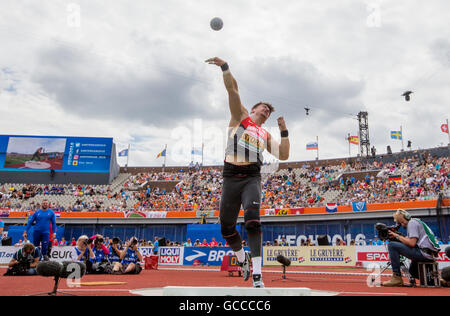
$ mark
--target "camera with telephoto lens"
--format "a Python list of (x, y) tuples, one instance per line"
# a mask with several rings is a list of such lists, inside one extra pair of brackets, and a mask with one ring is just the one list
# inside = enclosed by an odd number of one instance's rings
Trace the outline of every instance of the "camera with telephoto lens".
[(403, 236), (402, 234), (398, 232), (401, 226), (400, 224), (392, 226), (387, 226), (386, 224), (382, 223), (377, 223), (375, 226), (376, 231), (377, 229), (379, 239), (382, 241), (387, 241), (387, 240), (391, 241), (395, 241), (396, 239), (392, 237), (389, 236), (389, 231), (393, 232), (399, 235)]
[(30, 262), (26, 261), (20, 261), (12, 267), (8, 269), (4, 275), (7, 276), (20, 276), (27, 275), (27, 272), (30, 268)]
[(138, 241), (136, 237), (133, 237), (130, 241), (130, 247), (133, 247), (137, 245), (138, 243)]
[(104, 243), (104, 239), (101, 237), (99, 237), (97, 236), (94, 241), (95, 246), (96, 245)]

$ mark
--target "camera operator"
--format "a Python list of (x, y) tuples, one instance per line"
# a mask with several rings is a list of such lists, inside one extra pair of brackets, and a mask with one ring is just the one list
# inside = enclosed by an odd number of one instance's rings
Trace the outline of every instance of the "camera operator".
[(111, 244), (109, 248), (109, 253), (108, 258), (111, 263), (114, 264), (121, 261), (122, 248), (120, 239), (116, 237), (114, 239), (113, 237)]
[(122, 272), (124, 274), (138, 274), (143, 270), (139, 264), (143, 259), (138, 249), (138, 242), (137, 238), (133, 237), (122, 252), (121, 255), (121, 262), (116, 262), (115, 267), (114, 265), (113, 273), (118, 273)]
[(95, 255), (88, 243), (89, 239), (88, 236), (84, 235), (78, 238), (75, 248), (74, 247), (75, 255), (71, 257), (76, 259), (74, 260), (77, 261), (82, 262), (86, 264), (88, 270), (91, 270), (92, 266), (92, 262), (95, 261)]
[(389, 236), (391, 240), (388, 245), (388, 249), (393, 271), (393, 275), (390, 281), (384, 282), (382, 286), (390, 287), (403, 285), (403, 280), (401, 276), (401, 269), (400, 256), (403, 256), (411, 260), (410, 272), (412, 277), (418, 279), (418, 262), (433, 262), (435, 257), (438, 255), (440, 249), (437, 243), (434, 235), (430, 228), (423, 222), (420, 219), (412, 218), (410, 214), (404, 210), (400, 209), (394, 214), (394, 220), (403, 227), (407, 229), (407, 237), (389, 230)]
[(13, 255), (13, 257), (8, 266), (5, 276), (33, 275), (37, 275), (36, 268), (40, 260), (41, 255), (39, 249), (32, 244), (31, 243), (27, 243)]

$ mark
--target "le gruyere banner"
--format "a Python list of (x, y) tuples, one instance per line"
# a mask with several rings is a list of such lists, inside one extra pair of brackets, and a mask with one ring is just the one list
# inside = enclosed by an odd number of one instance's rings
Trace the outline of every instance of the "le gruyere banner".
[(291, 261), (291, 266), (354, 266), (356, 262), (356, 251), (354, 246), (305, 246), (301, 247), (263, 247), (263, 263), (265, 266), (276, 265), (281, 265), (277, 260), (277, 256), (281, 255), (287, 258)]

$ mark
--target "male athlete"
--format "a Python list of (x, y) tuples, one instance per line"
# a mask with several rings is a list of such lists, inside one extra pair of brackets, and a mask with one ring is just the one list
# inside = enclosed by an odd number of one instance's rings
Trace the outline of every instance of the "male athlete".
[(53, 239), (56, 238), (56, 232), (57, 228), (56, 223), (56, 218), (55, 213), (48, 207), (50, 206), (49, 201), (46, 199), (42, 201), (41, 209), (37, 210), (32, 216), (29, 220), (25, 231), (23, 235), (24, 239), (27, 239), (27, 233), (30, 229), (33, 224), (36, 223), (34, 227), (33, 240), (33, 244), (38, 247), (42, 244), (41, 254), (44, 256), (44, 260), (48, 260), (48, 254), (50, 234), (50, 230), (53, 229)]
[(288, 160), (290, 147), (287, 128), (283, 117), (278, 118), (278, 124), (281, 134), (281, 143), (277, 142), (270, 134), (261, 127), (267, 120), (274, 109), (272, 105), (264, 102), (260, 102), (253, 106), (250, 113), (241, 103), (237, 83), (230, 71), (227, 63), (219, 58), (215, 57), (206, 60), (207, 63), (216, 65), (222, 68), (224, 82), (228, 94), (231, 119), (229, 123), (228, 138), (224, 162), (222, 195), (220, 205), (220, 219), (222, 235), (226, 240), (235, 253), (242, 268), (242, 272), (245, 282), (250, 278), (250, 258), (242, 247), (242, 239), (236, 228), (237, 219), (242, 205), (244, 212), (245, 229), (247, 231), (253, 269), (253, 286), (257, 288), (265, 287), (261, 276), (261, 261), (262, 235), (260, 217), (261, 187), (261, 168), (263, 161), (262, 152), (266, 149), (279, 160)]

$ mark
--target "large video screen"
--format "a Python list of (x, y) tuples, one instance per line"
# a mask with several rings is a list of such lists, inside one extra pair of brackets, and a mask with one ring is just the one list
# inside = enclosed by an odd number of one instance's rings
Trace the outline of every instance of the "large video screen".
[(60, 172), (109, 172), (113, 139), (111, 138), (100, 138), (78, 137), (31, 136), (0, 135), (0, 171), (45, 171), (54, 170)]

